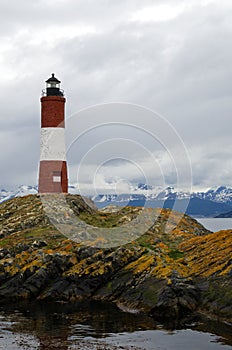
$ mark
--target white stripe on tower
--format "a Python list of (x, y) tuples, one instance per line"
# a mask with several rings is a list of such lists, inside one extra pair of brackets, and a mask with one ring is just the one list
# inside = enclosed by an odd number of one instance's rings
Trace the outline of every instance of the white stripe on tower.
[(51, 127), (47, 128), (41, 128), (41, 150), (40, 161), (45, 160), (56, 160), (65, 161), (66, 159), (65, 135), (65, 129), (63, 128), (54, 127)]

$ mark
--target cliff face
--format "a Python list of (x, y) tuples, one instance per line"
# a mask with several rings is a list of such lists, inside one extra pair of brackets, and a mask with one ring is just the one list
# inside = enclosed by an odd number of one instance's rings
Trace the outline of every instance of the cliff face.
[[(52, 225), (44, 211), (40, 198), (37, 194), (13, 199), (0, 204), (0, 300), (40, 299), (70, 301), (85, 298), (112, 301), (123, 307), (141, 310), (151, 313), (156, 318), (181, 317), (198, 310), (202, 310), (232, 320), (232, 230), (211, 233), (195, 220), (185, 215), (180, 219), (179, 213), (163, 210), (159, 212), (155, 209), (148, 209), (145, 214), (156, 218), (153, 225), (140, 237), (122, 246), (102, 248), (92, 242), (89, 247), (66, 238)], [(99, 227), (119, 227), (124, 223), (129, 222), (139, 214), (142, 208), (124, 208), (118, 212), (113, 208), (99, 212), (93, 205), (89, 206), (79, 195), (68, 195), (66, 199), (75, 214), (87, 223)]]

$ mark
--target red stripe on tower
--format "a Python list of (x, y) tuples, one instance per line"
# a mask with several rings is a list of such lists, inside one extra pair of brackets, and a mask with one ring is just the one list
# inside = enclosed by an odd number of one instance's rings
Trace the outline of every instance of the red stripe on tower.
[(60, 81), (52, 73), (52, 77), (46, 81), (46, 90), (41, 98), (41, 151), (40, 156), (39, 179), (39, 193), (68, 193), (67, 165), (66, 160), (65, 133), (65, 100), (63, 92), (60, 88)]

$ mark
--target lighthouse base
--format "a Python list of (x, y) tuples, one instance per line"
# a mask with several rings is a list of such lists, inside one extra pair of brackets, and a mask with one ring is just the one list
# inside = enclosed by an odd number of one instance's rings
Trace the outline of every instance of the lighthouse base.
[(67, 165), (66, 161), (45, 160), (40, 161), (39, 178), (39, 185), (38, 192), (41, 193), (68, 193), (68, 184), (67, 169)]

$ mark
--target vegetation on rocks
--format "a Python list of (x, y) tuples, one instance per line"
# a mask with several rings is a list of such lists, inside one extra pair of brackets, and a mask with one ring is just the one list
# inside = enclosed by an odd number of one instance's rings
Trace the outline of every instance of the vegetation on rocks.
[(123, 307), (149, 312), (156, 318), (181, 317), (198, 310), (219, 316), (232, 321), (232, 230), (211, 233), (196, 221), (188, 216), (166, 209), (161, 210), (126, 207), (119, 210), (111, 207), (98, 212), (93, 204), (76, 195), (68, 195), (64, 197), (68, 205), (64, 208), (59, 209), (56, 196), (51, 197), (57, 210), (62, 210), (65, 217), (75, 216), (88, 225), (108, 229), (114, 227), (120, 227), (132, 221), (136, 221), (142, 211), (145, 218), (155, 217), (153, 224), (138, 238), (133, 239), (133, 231), (131, 235), (132, 239), (126, 244), (119, 246), (105, 247), (98, 244), (102, 237), (96, 237), (88, 246), (77, 240), (66, 237), (50, 221), (48, 213), (44, 208), (43, 201), (37, 194), (13, 199), (0, 205), (0, 297), (1, 301), (28, 299), (71, 301), (87, 298), (111, 301)]

